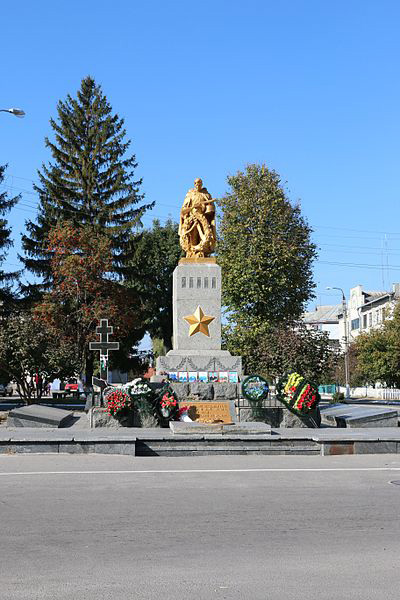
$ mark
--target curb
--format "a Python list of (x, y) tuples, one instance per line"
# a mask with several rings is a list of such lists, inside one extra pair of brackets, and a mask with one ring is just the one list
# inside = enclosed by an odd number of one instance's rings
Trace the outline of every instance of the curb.
[(369, 454), (400, 454), (400, 432), (397, 427), (367, 429), (273, 429), (271, 434), (240, 435), (236, 434), (174, 435), (167, 430), (132, 428), (132, 432), (126, 433), (107, 430), (76, 431), (56, 430), (43, 430), (23, 428), (23, 431), (7, 430), (0, 431), (0, 454), (4, 455), (37, 453), (98, 454), (112, 454), (136, 456), (191, 456), (256, 454), (267, 455), (318, 455), (323, 456)]

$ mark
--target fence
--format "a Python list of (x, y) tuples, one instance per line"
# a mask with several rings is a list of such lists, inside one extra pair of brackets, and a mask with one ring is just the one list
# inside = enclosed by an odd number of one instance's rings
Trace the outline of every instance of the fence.
[[(400, 389), (392, 388), (375, 388), (367, 386), (357, 387), (350, 388), (350, 396), (354, 398), (369, 398), (378, 400), (382, 400), (395, 401), (400, 400)], [(342, 385), (338, 390), (346, 394), (346, 388)]]

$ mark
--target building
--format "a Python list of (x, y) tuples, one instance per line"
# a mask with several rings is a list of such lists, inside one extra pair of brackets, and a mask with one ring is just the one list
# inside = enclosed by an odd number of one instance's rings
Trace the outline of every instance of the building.
[[(349, 343), (353, 342), (360, 333), (368, 332), (372, 329), (381, 326), (385, 319), (391, 317), (395, 304), (400, 298), (400, 283), (395, 283), (392, 287), (392, 291), (367, 291), (363, 290), (362, 286), (358, 285), (350, 289), (350, 295), (347, 307), (347, 325), (348, 339)], [(340, 310), (339, 317), (339, 338), (344, 340), (345, 334), (345, 321), (342, 309)]]
[(316, 306), (314, 310), (303, 314), (302, 319), (308, 328), (327, 332), (331, 341), (336, 344), (339, 343), (340, 336), (339, 323), (339, 313), (342, 313), (342, 304), (338, 305), (324, 305)]

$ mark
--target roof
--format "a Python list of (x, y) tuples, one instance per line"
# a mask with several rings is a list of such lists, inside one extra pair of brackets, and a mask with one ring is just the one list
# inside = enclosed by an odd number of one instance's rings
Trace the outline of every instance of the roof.
[(365, 301), (363, 305), (362, 304), (360, 308), (362, 311), (365, 307), (368, 308), (368, 306), (386, 298), (391, 298), (395, 295), (394, 294), (393, 292), (381, 291), (367, 291), (363, 292), (365, 295)]
[(368, 297), (368, 301), (379, 299), (379, 298), (387, 296), (391, 294), (391, 292), (385, 291), (363, 291), (364, 294)]
[(338, 315), (342, 310), (342, 304), (336, 305), (321, 305), (316, 307), (314, 311), (307, 312), (303, 314), (302, 318), (303, 322), (308, 323), (338, 323)]

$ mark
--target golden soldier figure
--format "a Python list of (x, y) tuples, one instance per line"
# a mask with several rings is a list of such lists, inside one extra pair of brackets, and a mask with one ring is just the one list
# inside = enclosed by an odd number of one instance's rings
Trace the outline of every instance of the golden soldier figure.
[(203, 258), (209, 256), (215, 248), (216, 240), (215, 213), (215, 207), (214, 200), (204, 186), (201, 179), (197, 178), (194, 182), (194, 188), (188, 191), (181, 209), (179, 231), (181, 248), (186, 252), (186, 258)]

